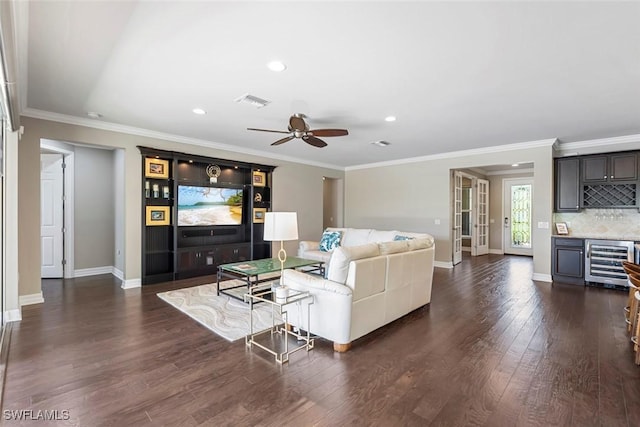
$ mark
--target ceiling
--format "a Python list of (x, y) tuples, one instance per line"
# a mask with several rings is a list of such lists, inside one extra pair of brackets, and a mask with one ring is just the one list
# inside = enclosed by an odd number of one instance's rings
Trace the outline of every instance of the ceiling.
[[(335, 2), (252, 2), (116, 1), (98, 2), (33, 1), (21, 4), (24, 19), (17, 24), (28, 37), (19, 51), (23, 115), (85, 121), (97, 126), (118, 125), (172, 135), (174, 139), (340, 168), (357, 165), (463, 150), (557, 138), (563, 143), (636, 134), (640, 131), (640, 3), (626, 2)], [(298, 139), (276, 147), (269, 144), (285, 135), (247, 131), (247, 127), (285, 130), (291, 113), (304, 113), (311, 128), (348, 128), (349, 136), (326, 138), (327, 148), (315, 148)], [(260, 109), (233, 100), (247, 93), (272, 101)], [(288, 69), (276, 74), (265, 65), (275, 59), (283, 61)], [(384, 148), (370, 144), (381, 139), (392, 143)], [(192, 108), (206, 109), (207, 115), (194, 115)], [(100, 119), (88, 119), (87, 112), (99, 112)], [(398, 117), (394, 123), (383, 120), (389, 114)]]

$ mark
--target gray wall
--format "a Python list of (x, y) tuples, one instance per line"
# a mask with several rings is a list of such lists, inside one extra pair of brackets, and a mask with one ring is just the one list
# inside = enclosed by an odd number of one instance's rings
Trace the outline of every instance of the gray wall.
[[(457, 155), (453, 153), (413, 162), (385, 165), (348, 168), (346, 173), (345, 198), (346, 226), (391, 230), (395, 229), (431, 233), (436, 239), (436, 262), (440, 265), (452, 265), (452, 245), (451, 240), (452, 220), (451, 198), (452, 186), (452, 170), (479, 167), (488, 165), (534, 162), (534, 203), (533, 221), (534, 225), (541, 221), (551, 224), (552, 213), (553, 162), (551, 141), (542, 141), (534, 144), (524, 144), (499, 151), (489, 149)], [(551, 228), (534, 228), (532, 237), (534, 248), (534, 278), (550, 281), (551, 253), (550, 244)]]
[(332, 227), (341, 227), (343, 223), (343, 181), (340, 179), (335, 179), (325, 178), (323, 185), (323, 228)]
[[(18, 225), (19, 257), (19, 295), (29, 295), (41, 292), (40, 263), (40, 229), (32, 224), (40, 224), (40, 192), (39, 175), (31, 172), (39, 169), (40, 142), (42, 138), (121, 149), (124, 155), (118, 161), (124, 164), (122, 178), (125, 184), (122, 196), (124, 210), (121, 218), (123, 222), (117, 228), (124, 245), (122, 253), (125, 281), (134, 283), (141, 278), (141, 183), (142, 165), (140, 152), (137, 146), (143, 146), (166, 150), (178, 150), (182, 152), (225, 159), (259, 163), (278, 166), (273, 175), (272, 209), (278, 211), (298, 211), (300, 239), (318, 239), (322, 231), (322, 176), (341, 179), (346, 175), (343, 171), (324, 167), (307, 165), (203, 146), (186, 144), (145, 136), (129, 134), (25, 117), (21, 117), (25, 131), (18, 147), (19, 172), (18, 191), (21, 196), (19, 202), (20, 219)], [(286, 242), (288, 252), (296, 253), (297, 242)], [(120, 242), (118, 236), (112, 237), (111, 242)]]
[(114, 161), (113, 165), (114, 175), (114, 197), (113, 201), (114, 221), (114, 233), (115, 237), (114, 244), (114, 266), (119, 273), (124, 273), (125, 269), (125, 244), (124, 240), (125, 226), (125, 205), (124, 207), (125, 199), (125, 151), (117, 148), (114, 152)]
[(75, 147), (75, 193), (74, 197), (75, 207), (75, 270), (81, 269), (114, 266), (114, 237), (115, 233), (114, 188), (114, 154), (112, 150), (108, 150), (80, 147)]

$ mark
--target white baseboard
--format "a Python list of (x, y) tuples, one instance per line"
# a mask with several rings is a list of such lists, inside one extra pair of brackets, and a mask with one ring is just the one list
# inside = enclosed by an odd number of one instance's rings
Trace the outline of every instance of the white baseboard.
[(141, 286), (141, 278), (136, 278), (138, 279), (134, 279), (122, 280), (121, 288), (123, 289), (127, 289), (140, 288)]
[(103, 267), (99, 267), (80, 269), (76, 269), (74, 273), (74, 277), (78, 278), (79, 277), (84, 277), (105, 274), (113, 274), (114, 266), (105, 266)]
[(471, 248), (469, 247), (462, 247), (462, 251), (465, 252), (471, 252)]
[(504, 255), (504, 254), (503, 250), (499, 249), (489, 249), (489, 254), (491, 254)]
[(115, 267), (112, 267), (112, 274), (118, 279), (124, 281), (125, 279), (124, 274), (122, 271)]
[(13, 309), (15, 310), (11, 310), (5, 311), (4, 316), (6, 322), (22, 321), (21, 313), (21, 309)]
[(552, 277), (550, 274), (534, 273), (533, 272), (532, 279), (532, 280), (537, 281), (539, 281), (551, 283), (552, 281)]
[(21, 307), (26, 305), (30, 305), (44, 303), (44, 300), (42, 292), (38, 292), (40, 293), (19, 296), (19, 303)]
[(448, 269), (452, 269), (453, 267), (453, 263), (450, 261), (445, 262), (441, 261), (434, 261), (434, 267), (444, 268)]

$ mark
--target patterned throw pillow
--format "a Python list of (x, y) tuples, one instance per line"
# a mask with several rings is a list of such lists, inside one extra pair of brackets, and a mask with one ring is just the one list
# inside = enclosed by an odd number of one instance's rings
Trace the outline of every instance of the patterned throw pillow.
[(320, 251), (328, 252), (331, 251), (340, 245), (341, 236), (341, 232), (337, 231), (324, 231), (320, 242), (319, 247)]
[(395, 235), (393, 240), (395, 241), (399, 241), (412, 240), (415, 238), (413, 237), (406, 236), (400, 235)]

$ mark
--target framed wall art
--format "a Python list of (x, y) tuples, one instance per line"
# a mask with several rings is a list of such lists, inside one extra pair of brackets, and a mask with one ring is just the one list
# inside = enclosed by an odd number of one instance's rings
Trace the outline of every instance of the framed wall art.
[(266, 212), (266, 208), (254, 208), (253, 211), (253, 222), (256, 223), (264, 223), (265, 216)]
[(145, 177), (150, 178), (154, 178), (165, 179), (169, 177), (169, 162), (166, 160), (146, 157), (145, 160)]
[(556, 226), (556, 230), (558, 235), (565, 235), (569, 234), (567, 224), (564, 222), (559, 222), (555, 224)]
[(266, 186), (266, 173), (264, 172), (254, 171), (253, 174), (253, 185), (256, 186)]
[(153, 226), (170, 225), (170, 207), (166, 206), (146, 206), (146, 226)]

